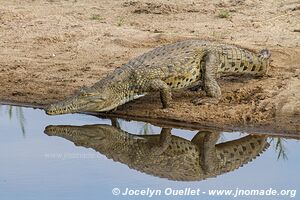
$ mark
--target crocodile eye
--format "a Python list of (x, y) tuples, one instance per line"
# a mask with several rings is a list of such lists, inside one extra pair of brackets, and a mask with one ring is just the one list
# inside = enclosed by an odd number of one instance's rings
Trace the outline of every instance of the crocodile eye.
[(103, 101), (106, 100), (106, 97), (100, 97), (99, 99)]
[(91, 96), (91, 94), (89, 93), (83, 92), (85, 93), (81, 93), (80, 96), (85, 97)]

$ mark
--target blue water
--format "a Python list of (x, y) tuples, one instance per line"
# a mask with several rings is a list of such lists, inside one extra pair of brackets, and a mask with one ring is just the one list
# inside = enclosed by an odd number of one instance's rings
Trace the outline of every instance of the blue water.
[[(279, 151), (275, 149), (276, 140), (270, 141), (271, 145), (260, 157), (234, 171), (202, 181), (185, 182), (169, 180), (142, 173), (133, 169), (129, 169), (127, 165), (109, 159), (92, 149), (74, 145), (74, 143), (61, 137), (49, 136), (44, 133), (45, 127), (49, 125), (75, 125), (98, 124), (110, 124), (110, 119), (100, 119), (96, 117), (78, 114), (57, 116), (47, 116), (42, 110), (27, 108), (0, 106), (0, 117), (0, 200), (39, 200), (68, 199), (72, 200), (87, 199), (97, 200), (102, 199), (300, 199), (298, 191), (292, 195), (239, 196), (235, 198), (231, 196), (209, 196), (207, 191), (215, 189), (230, 189), (234, 191), (238, 188), (247, 190), (254, 189), (300, 190), (300, 184), (300, 143), (296, 140), (288, 139), (281, 139), (283, 154), (278, 157)], [(119, 119), (119, 123), (122, 129), (128, 132), (136, 134), (145, 132), (150, 133), (159, 133), (161, 128), (140, 122), (129, 122)], [(149, 197), (149, 195), (113, 195), (112, 190), (117, 187), (122, 194), (126, 189), (139, 190), (148, 189), (161, 191), (160, 195)], [(187, 188), (194, 189), (200, 189), (200, 194), (195, 196), (188, 194), (182, 196), (165, 194), (175, 189), (183, 190)], [(197, 131), (192, 131), (173, 129), (172, 134), (188, 139), (192, 138)], [(241, 137), (241, 133), (223, 133), (221, 140), (228, 140)]]

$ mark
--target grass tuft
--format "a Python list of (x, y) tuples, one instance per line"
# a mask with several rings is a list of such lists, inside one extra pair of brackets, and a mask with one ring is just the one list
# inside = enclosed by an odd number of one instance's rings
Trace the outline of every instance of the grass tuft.
[(222, 10), (224, 11), (220, 11), (220, 13), (218, 15), (219, 18), (226, 18), (226, 19), (230, 17), (230, 12), (227, 10)]
[(105, 19), (98, 14), (92, 14), (90, 18), (92, 20), (96, 20), (101, 21)]
[(119, 26), (119, 27), (123, 25), (125, 21), (125, 18), (123, 17), (119, 17), (117, 22), (117, 26)]

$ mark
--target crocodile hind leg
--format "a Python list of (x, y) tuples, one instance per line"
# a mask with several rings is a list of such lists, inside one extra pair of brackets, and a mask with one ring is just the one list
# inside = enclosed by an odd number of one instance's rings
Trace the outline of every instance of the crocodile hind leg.
[(204, 86), (202, 82), (203, 81), (199, 82), (195, 85), (192, 86), (188, 88), (189, 91), (196, 92), (203, 90), (204, 90)]
[(207, 104), (207, 103), (212, 104), (216, 104), (219, 102), (221, 95), (221, 90), (219, 85), (216, 80), (217, 74), (217, 68), (220, 63), (220, 62), (215, 53), (213, 52), (206, 52), (208, 53), (204, 56), (205, 61), (202, 67), (203, 67), (203, 72), (202, 77), (203, 87), (208, 97), (204, 98), (196, 98), (191, 101), (196, 105)]
[(155, 80), (151, 80), (148, 84), (148, 89), (146, 89), (150, 92), (160, 91), (160, 96), (161, 102), (163, 106), (163, 108), (167, 108), (170, 107), (172, 99), (172, 96), (171, 89), (164, 81), (157, 79), (153, 79)]
[(171, 141), (171, 130), (173, 129), (169, 128), (162, 128), (160, 135), (160, 139), (159, 143), (155, 146), (154, 145), (151, 149), (151, 154), (158, 155), (160, 155), (168, 148)]
[(194, 137), (191, 142), (199, 146), (200, 150), (200, 165), (205, 173), (210, 174), (214, 173), (219, 167), (220, 160), (218, 159), (215, 146), (220, 136), (220, 132), (216, 131), (199, 131)]

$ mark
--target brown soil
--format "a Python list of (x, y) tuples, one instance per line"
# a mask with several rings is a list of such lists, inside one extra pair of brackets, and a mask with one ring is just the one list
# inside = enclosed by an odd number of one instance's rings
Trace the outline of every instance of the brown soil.
[(121, 107), (114, 113), (145, 118), (169, 119), (221, 127), (239, 126), (250, 127), (271, 127), (275, 129), (299, 132), (300, 128), (300, 22), (300, 1), (242, 0), (193, 1), (185, 0), (165, 1), (161, 0), (115, 1), (106, 0), (98, 1), (86, 0), (10, 1), (0, 3), (0, 100), (35, 105), (44, 105), (65, 98), (83, 85), (89, 86), (96, 82), (103, 76), (130, 59), (160, 45), (190, 38), (196, 38), (214, 40), (224, 43), (236, 44), (250, 49), (257, 50), (267, 47), (272, 53), (272, 65), (267, 76), (261, 79), (236, 78), (232, 79), (225, 78), (220, 80), (223, 96), (221, 103), (217, 105), (209, 105), (195, 106), (190, 102), (196, 93), (189, 92), (175, 93), (174, 98), (174, 108), (162, 110), (157, 96), (147, 96)]

